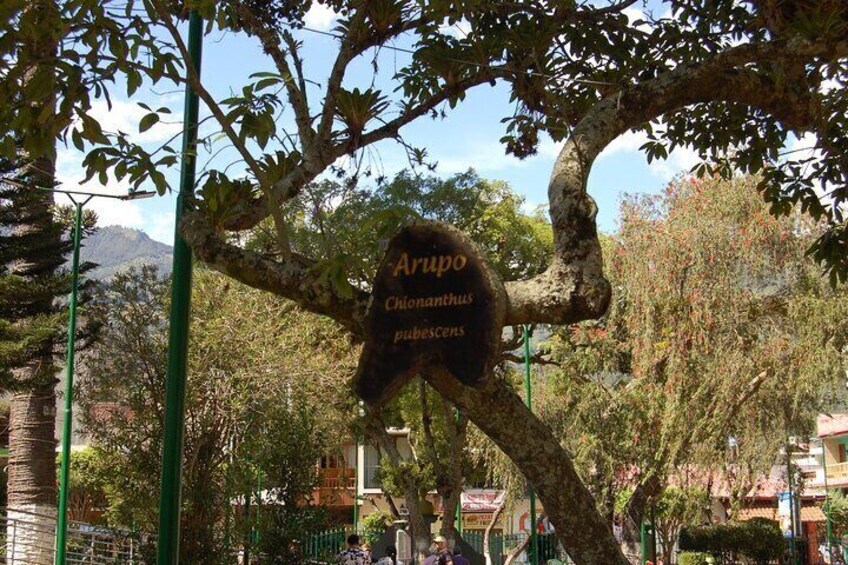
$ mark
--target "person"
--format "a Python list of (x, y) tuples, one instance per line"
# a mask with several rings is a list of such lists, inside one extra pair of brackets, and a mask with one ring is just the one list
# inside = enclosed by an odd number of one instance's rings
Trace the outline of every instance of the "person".
[(369, 555), (361, 549), (359, 544), (360, 540), (359, 536), (355, 534), (351, 534), (347, 539), (348, 548), (339, 553), (338, 561), (338, 565), (372, 565), (372, 561)]
[(377, 561), (376, 565), (397, 565), (397, 551), (395, 547), (390, 545), (386, 549), (386, 555), (378, 561)]
[(448, 553), (447, 548), (447, 541), (442, 535), (438, 535), (434, 538), (435, 552), (424, 560), (423, 565), (439, 565), (439, 559), (443, 554)]
[(443, 552), (438, 555), (438, 559), (437, 564), (440, 565), (454, 565), (450, 552)]
[(470, 565), (470, 561), (464, 556), (463, 557), (461, 549), (457, 544), (453, 551), (453, 565)]

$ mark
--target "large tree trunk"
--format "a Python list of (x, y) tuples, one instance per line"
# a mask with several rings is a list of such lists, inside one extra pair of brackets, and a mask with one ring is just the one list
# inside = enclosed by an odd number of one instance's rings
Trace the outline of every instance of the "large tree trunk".
[(649, 503), (659, 495), (662, 487), (662, 483), (656, 474), (652, 474), (637, 485), (623, 512), (622, 535), (622, 550), (632, 560), (637, 560), (641, 558), (641, 526)]
[[(407, 519), (413, 544), (412, 550), (416, 563), (421, 563), (426, 558), (430, 543), (430, 527), (423, 515), (420, 503), (421, 490), (412, 475), (406, 474), (403, 481), (403, 496), (408, 513)], [(387, 433), (385, 425), (380, 419), (378, 414), (374, 412), (366, 423), (366, 434), (381, 448), (381, 452), (387, 457), (393, 466), (399, 467), (403, 460), (393, 438)]]
[(465, 386), (443, 369), (427, 372), (428, 381), (444, 396), (459, 405), (479, 428), (490, 437), (519, 468), (534, 487), (558, 536), (577, 565), (624, 565), (628, 563), (620, 550), (609, 525), (598, 512), (593, 497), (578, 476), (571, 459), (558, 442), (549, 427), (533, 414), (507, 385), (492, 375), (478, 387)]
[[(13, 563), (41, 564), (53, 562), (56, 505), (55, 374), (53, 343), (48, 342), (35, 353), (29, 363), (15, 372), (17, 383), (26, 383), (27, 391), (16, 393), (11, 402), (8, 479), (8, 515), (10, 522), (32, 522), (32, 527), (22, 528), (12, 526), (13, 532), (7, 532), (7, 560)], [(33, 219), (13, 228), (12, 234), (26, 238), (22, 256), (10, 266), (10, 271), (36, 283), (54, 275), (64, 262), (63, 246), (52, 216), (53, 197), (50, 192), (38, 193), (31, 188), (32, 197), (23, 199), (25, 217)], [(58, 47), (56, 30), (60, 14), (52, 0), (34, 0), (26, 7), (37, 15), (35, 20), (44, 32), (25, 47), (36, 61), (46, 61), (48, 66)], [(23, 166), (21, 179), (34, 186), (53, 187), (55, 174), (55, 146), (48, 149), (41, 155), (22, 155)], [(46, 316), (54, 312), (53, 294), (42, 292), (39, 298), (26, 305), (26, 317)], [(37, 63), (25, 71), (24, 81), (32, 80), (45, 70)], [(33, 105), (55, 105), (54, 100), (33, 102)], [(50, 79), (49, 92), (55, 92), (55, 83)]]
[[(14, 563), (40, 564), (53, 562), (56, 502), (56, 456), (55, 423), (56, 408), (54, 355), (52, 342), (46, 342), (26, 365), (14, 371), (15, 382), (26, 388), (13, 396), (10, 408), (9, 460), (8, 469), (8, 516), (13, 531), (7, 534), (7, 559)], [(11, 272), (36, 283), (44, 277), (52, 277), (63, 261), (61, 242), (50, 211), (53, 201), (51, 193), (32, 193), (20, 201), (22, 216), (32, 220), (13, 227), (12, 233), (30, 243), (10, 267)], [(40, 159), (24, 168), (25, 177), (41, 187), (53, 184), (53, 159)], [(27, 305), (27, 317), (50, 315), (54, 310), (52, 293), (43, 293)]]
[[(34, 565), (49, 564), (53, 562), (56, 505), (55, 396), (54, 384), (51, 382), (34, 390), (15, 394), (11, 402), (8, 475), (8, 498), (7, 561), (11, 563), (25, 563)], [(52, 366), (52, 359), (48, 359), (46, 364)]]

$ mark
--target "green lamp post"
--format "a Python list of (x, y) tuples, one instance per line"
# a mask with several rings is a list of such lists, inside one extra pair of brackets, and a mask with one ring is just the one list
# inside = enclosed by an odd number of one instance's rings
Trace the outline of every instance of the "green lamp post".
[[(172, 275), (170, 324), (166, 386), (164, 433), (163, 442), (157, 557), (158, 565), (176, 565), (179, 561), (179, 533), (186, 381), (192, 270), (191, 251), (179, 232), (179, 223), (193, 193), (195, 181), (199, 103), (198, 95), (187, 82), (185, 94), (181, 176), (175, 214), (176, 222)], [(190, 10), (188, 45), (190, 60), (186, 62), (200, 74), (202, 47), (202, 19), (196, 10)]]
[(65, 190), (53, 188), (33, 187), (39, 190), (64, 194), (73, 202), (75, 210), (72, 240), (73, 244), (71, 272), (72, 277), (69, 302), (68, 344), (67, 349), (63, 414), (63, 426), (61, 444), (61, 457), (57, 515), (56, 548), (55, 564), (64, 565), (66, 561), (67, 531), (67, 507), (69, 483), (70, 457), (70, 448), (72, 432), (72, 416), (73, 408), (72, 397), (74, 374), (77, 301), (79, 281), (79, 260), (81, 240), (83, 208), (92, 198), (107, 198), (121, 200), (134, 200), (152, 197), (156, 192), (130, 192), (124, 195), (115, 195)]
[[(536, 507), (535, 492), (531, 487), (529, 495), (530, 509), (530, 543), (531, 561), (532, 565), (538, 565), (539, 561), (538, 540), (536, 528)], [(532, 411), (531, 386), (530, 352), (529, 331), (529, 326), (524, 324), (523, 329), (524, 352), (525, 364), (525, 392), (526, 396), (525, 401), (528, 409)]]

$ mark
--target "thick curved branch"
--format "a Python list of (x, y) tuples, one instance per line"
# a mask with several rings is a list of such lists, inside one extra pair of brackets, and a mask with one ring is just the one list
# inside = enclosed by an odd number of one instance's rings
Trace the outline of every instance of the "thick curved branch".
[[(541, 323), (564, 324), (599, 317), (606, 309), (610, 294), (609, 285), (603, 275), (603, 266), (595, 219), (597, 208), (586, 187), (591, 166), (601, 151), (619, 135), (670, 112), (697, 103), (721, 101), (738, 102), (767, 112), (793, 128), (804, 130), (814, 126), (817, 112), (816, 94), (803, 83), (777, 80), (774, 69), (832, 53), (834, 48), (804, 41), (742, 45), (724, 52), (705, 62), (681, 66), (656, 78), (628, 87), (596, 104), (577, 125), (557, 158), (549, 186), (550, 210), (555, 237), (555, 257), (546, 271), (533, 279), (505, 284), (510, 301), (506, 324)], [(771, 65), (769, 70), (757, 69), (756, 64)]]
[(200, 259), (214, 269), (251, 287), (268, 291), (291, 300), (307, 310), (330, 317), (347, 328), (356, 336), (362, 336), (362, 324), (370, 297), (368, 293), (354, 289), (351, 297), (343, 296), (326, 278), (322, 278), (311, 260), (293, 254), (278, 261), (226, 242), (212, 227), (201, 212), (192, 212), (186, 216), (180, 227), (186, 242)]
[(517, 466), (535, 488), (550, 520), (556, 528), (557, 534), (576, 563), (591, 564), (625, 565), (627, 562), (619, 550), (610, 527), (596, 509), (593, 497), (580, 478), (569, 455), (560, 445), (550, 428), (530, 411), (512, 389), (492, 375), (479, 387), (466, 386), (446, 371), (434, 368), (424, 374), (428, 382), (445, 397), (456, 403), (481, 430), (494, 441)]

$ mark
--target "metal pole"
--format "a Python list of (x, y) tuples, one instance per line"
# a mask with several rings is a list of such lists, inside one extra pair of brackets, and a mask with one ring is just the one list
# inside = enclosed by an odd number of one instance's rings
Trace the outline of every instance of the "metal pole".
[(832, 541), (831, 542), (832, 534), (832, 524), (830, 514), (829, 499), (828, 480), (827, 473), (826, 450), (824, 440), (821, 438), (823, 474), (825, 493), (825, 508), (827, 508), (826, 519), (826, 529), (827, 545), (829, 557), (829, 560), (832, 564), (833, 560)]
[[(460, 484), (460, 492), (459, 496), (455, 510), (455, 528), (457, 532), (461, 538), (462, 530), (462, 484)], [(458, 408), (454, 408), (455, 415), (455, 419), (458, 424), (460, 417), (460, 413)]]
[(795, 514), (792, 485), (791, 460), (791, 451), (790, 444), (787, 442), (786, 454), (787, 452), (787, 478), (789, 497), (790, 521), (790, 546), (792, 565), (797, 565), (797, 560), (795, 540)]
[[(243, 564), (250, 565), (250, 551), (252, 540), (252, 524), (251, 527), (247, 530), (244, 538), (243, 559)], [(251, 489), (248, 487), (245, 497), (244, 514), (246, 523), (250, 524), (251, 510)]]
[[(530, 541), (531, 561), (532, 565), (538, 565), (539, 561), (538, 542), (536, 527), (536, 506), (535, 493), (531, 486), (529, 495), (530, 509)], [(523, 325), (523, 331), (525, 366), (525, 401), (528, 408), (532, 413), (532, 398), (531, 379), (530, 358), (529, 325)]]
[(67, 531), (67, 508), (69, 481), (70, 450), (72, 427), (72, 398), (75, 356), (75, 339), (80, 247), (82, 226), (82, 209), (88, 199), (82, 202), (74, 201), (75, 211), (73, 234), (72, 274), (69, 304), (68, 342), (67, 348), (65, 392), (63, 414), (64, 419), (62, 437), (58, 509), (56, 539), (56, 565), (64, 565), (66, 559)]
[(354, 453), (354, 485), (353, 508), (353, 530), (356, 534), (358, 530), (359, 514), (358, 501), (359, 503), (359, 482), (358, 478), (359, 472), (359, 442), (357, 437), (356, 439)]
[(260, 537), (259, 528), (260, 513), (263, 501), (262, 490), (263, 474), (261, 470), (258, 470), (257, 477), (257, 504), (254, 513), (252, 543), (254, 547), (258, 547)]
[[(176, 206), (172, 280), (170, 328), (166, 385), (165, 416), (160, 499), (159, 504), (158, 565), (175, 565), (179, 563), (179, 542), (182, 454), (183, 444), (185, 395), (192, 267), (191, 251), (179, 233), (179, 225), (189, 197), (194, 191), (198, 118), (198, 95), (187, 83), (185, 94), (182, 171)], [(191, 65), (200, 73), (202, 46), (202, 19), (195, 9), (190, 12), (188, 45)]]
[(644, 565), (648, 560), (649, 556), (648, 551), (648, 526), (643, 517), (640, 528), (640, 542), (641, 556), (640, 565)]
[(656, 514), (656, 510), (655, 505), (652, 504), (651, 511), (651, 540), (652, 556), (652, 560), (655, 564), (657, 561), (657, 531)]

